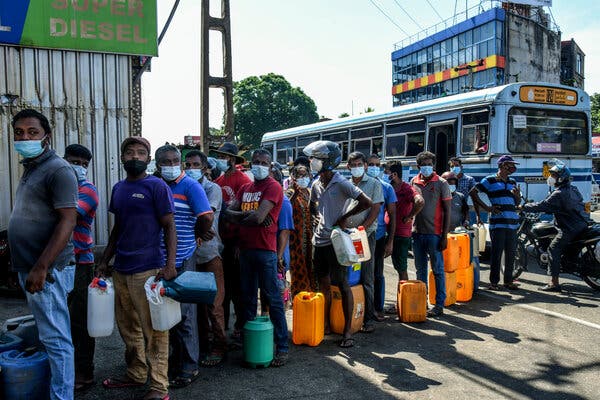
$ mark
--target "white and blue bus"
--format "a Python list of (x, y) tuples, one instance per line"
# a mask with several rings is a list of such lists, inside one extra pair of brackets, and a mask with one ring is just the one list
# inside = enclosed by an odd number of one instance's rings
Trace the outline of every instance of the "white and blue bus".
[(591, 172), (592, 168), (591, 147), (590, 100), (585, 92), (577, 88), (545, 83), (515, 83), (401, 106), (385, 112), (375, 112), (265, 133), (262, 139), (262, 146), (270, 151), (280, 164), (288, 164), (301, 154), (304, 147), (315, 140), (329, 140), (339, 144), (343, 154), (341, 170), (350, 152), (359, 151), (367, 155), (378, 154), (384, 162), (399, 160), (404, 164), (403, 179), (408, 180), (417, 174), (415, 156), (425, 149), (436, 154), (436, 171), (440, 174), (448, 169), (448, 160), (453, 157), (460, 157), (463, 163), (464, 172), (478, 180), (497, 171), (497, 159), (504, 154), (509, 154), (520, 163), (514, 177), (520, 185), (524, 198), (536, 201), (543, 199), (549, 191), (546, 181), (550, 160), (556, 158), (565, 162), (572, 172), (574, 184), (578, 187), (588, 205), (591, 197)]

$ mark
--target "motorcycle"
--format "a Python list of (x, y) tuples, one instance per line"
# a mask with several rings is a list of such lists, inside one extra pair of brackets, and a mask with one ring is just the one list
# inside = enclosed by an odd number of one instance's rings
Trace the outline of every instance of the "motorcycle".
[[(528, 270), (528, 257), (534, 258), (542, 269), (546, 270), (550, 269), (550, 259), (548, 249), (551, 242), (559, 231), (554, 224), (540, 219), (541, 213), (533, 213), (521, 212), (521, 222), (517, 232), (517, 247), (515, 257), (515, 265), (513, 271), (513, 279), (519, 277), (523, 272)], [(600, 291), (600, 224), (592, 224), (569, 244), (561, 256), (561, 273), (569, 273), (579, 277), (594, 290)]]
[(7, 231), (0, 231), (0, 293), (20, 297), (24, 295), (18, 283), (18, 278), (17, 273), (13, 272), (10, 267), (10, 250), (8, 244), (8, 238)]

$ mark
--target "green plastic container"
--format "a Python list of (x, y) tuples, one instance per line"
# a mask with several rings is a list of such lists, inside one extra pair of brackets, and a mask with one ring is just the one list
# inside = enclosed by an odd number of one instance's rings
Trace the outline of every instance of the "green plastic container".
[(259, 367), (268, 367), (273, 359), (274, 354), (273, 350), (274, 330), (273, 326), (268, 316), (260, 316), (254, 320), (246, 322), (244, 326), (244, 337), (243, 342), (244, 356), (244, 360), (247, 366), (254, 368)]

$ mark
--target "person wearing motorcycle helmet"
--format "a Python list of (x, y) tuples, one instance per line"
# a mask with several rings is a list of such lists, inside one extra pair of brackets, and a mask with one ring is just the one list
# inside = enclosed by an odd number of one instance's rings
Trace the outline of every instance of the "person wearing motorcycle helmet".
[[(329, 141), (316, 141), (305, 147), (303, 151), (310, 159), (310, 166), (313, 173), (318, 174), (319, 179), (315, 181), (311, 188), (310, 207), (313, 217), (317, 221), (312, 240), (314, 247), (313, 262), (315, 274), (325, 298), (325, 332), (329, 334), (329, 312), (331, 301), (330, 284), (334, 283), (340, 288), (345, 322), (342, 339), (338, 346), (346, 348), (354, 346), (354, 340), (351, 336), (352, 311), (354, 302), (352, 292), (347, 277), (347, 267), (339, 264), (330, 238), (333, 227), (338, 226), (343, 229), (347, 228), (348, 218), (371, 207), (373, 203), (359, 188), (346, 179), (334, 169), (341, 163), (341, 152), (339, 147), (336, 143)], [(357, 200), (357, 204), (347, 211), (345, 205), (348, 200)]]
[(552, 241), (548, 248), (550, 259), (551, 282), (539, 289), (543, 291), (560, 292), (559, 276), (561, 265), (561, 256), (568, 245), (572, 241), (587, 228), (589, 219), (585, 212), (583, 198), (578, 189), (571, 184), (571, 173), (568, 167), (558, 160), (554, 160), (549, 172), (548, 184), (553, 189), (543, 201), (523, 205), (522, 209), (526, 212), (554, 213), (554, 221), (559, 231)]

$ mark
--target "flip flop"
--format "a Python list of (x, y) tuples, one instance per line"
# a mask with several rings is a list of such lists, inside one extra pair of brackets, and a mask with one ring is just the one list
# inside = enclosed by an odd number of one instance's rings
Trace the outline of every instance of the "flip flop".
[(133, 381), (128, 378), (123, 379), (119, 378), (106, 378), (102, 383), (104, 387), (109, 389), (116, 388), (139, 387), (145, 385), (145, 382), (142, 383)]
[(370, 325), (363, 325), (360, 330), (359, 332), (364, 333), (373, 333), (375, 329), (374, 326)]
[(221, 352), (213, 352), (209, 355), (204, 359), (199, 363), (204, 367), (214, 367), (219, 365), (223, 363), (225, 359), (225, 353)]
[(200, 375), (198, 369), (190, 373), (186, 372), (182, 372), (175, 377), (174, 379), (169, 382), (170, 386), (174, 388), (180, 388), (187, 387), (197, 379)]
[(275, 357), (272, 361), (270, 365), (272, 367), (279, 367), (283, 366), (287, 363), (288, 357), (288, 353), (286, 352), (277, 352)]
[(340, 341), (339, 346), (339, 347), (344, 348), (350, 348), (354, 346), (354, 339), (352, 338), (344, 338)]
[(75, 382), (74, 389), (75, 392), (83, 392), (95, 385), (94, 379), (89, 381), (83, 381)]

